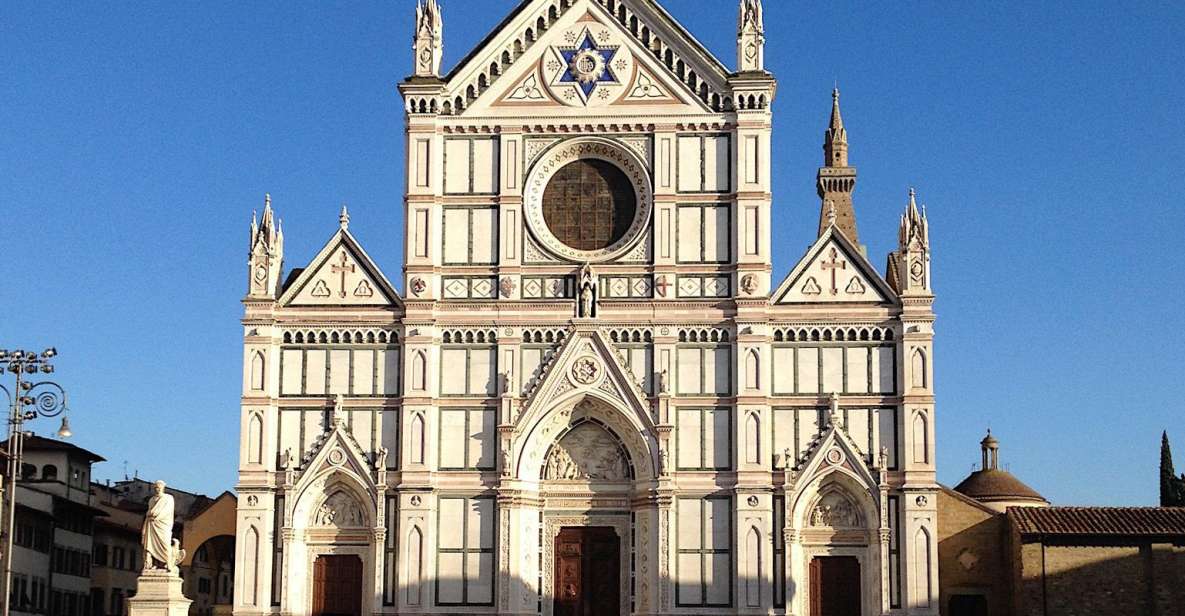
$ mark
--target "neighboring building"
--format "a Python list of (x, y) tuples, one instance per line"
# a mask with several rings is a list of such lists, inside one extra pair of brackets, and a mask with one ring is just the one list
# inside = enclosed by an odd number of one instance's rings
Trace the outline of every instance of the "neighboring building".
[(142, 506), (126, 507), (115, 491), (107, 486), (96, 484), (92, 487), (96, 495), (95, 504), (107, 514), (96, 524), (95, 541), (92, 563), (91, 590), (92, 599), (91, 612), (92, 616), (126, 616), (126, 599), (134, 595), (137, 588), (137, 581), (143, 565), (143, 548), (141, 544), (141, 536), (145, 511)]
[(9, 599), (13, 614), (47, 614), (51, 616), (90, 616), (90, 575), (95, 520), (104, 514), (92, 504), (89, 488), (92, 464), (105, 460), (96, 454), (68, 443), (28, 434), (24, 439), (22, 472), (17, 485), (12, 562), (12, 577)]
[(990, 435), (981, 443), (984, 465), (953, 490), (944, 488), (938, 498), (939, 565), (942, 614), (952, 616), (1050, 616), (1071, 614), (1153, 616), (1180, 616), (1185, 605), (1185, 508), (1050, 507), (1045, 498), (999, 467), (997, 440)]
[(182, 547), (187, 553), (180, 567), (184, 575), (184, 594), (195, 602), (190, 607), (190, 616), (230, 616), (232, 607), (234, 575), (234, 544), (237, 504), (237, 498), (230, 492), (225, 492), (216, 499), (209, 502), (199, 510), (192, 511), (184, 523), (181, 535)]
[[(654, 0), (525, 0), (447, 74), (441, 74), (442, 14), (435, 0), (418, 5), (412, 76), (401, 83), (406, 125), (405, 253), (402, 297), (354, 236), (344, 207), (333, 236), (308, 265), (284, 275), (284, 237), (269, 200), (251, 226), (244, 333), (235, 612), (239, 614), (795, 614), (936, 614), (940, 605), (932, 350), (933, 322), (928, 222), (910, 193), (883, 275), (870, 263), (857, 234), (848, 138), (835, 91), (818, 174), (818, 236), (786, 277), (773, 277), (773, 230), (804, 223), (808, 211), (784, 203), (775, 218), (771, 185), (773, 77), (763, 67), (765, 36), (760, 0), (740, 0), (736, 67), (728, 69)], [(393, 230), (370, 229), (380, 241)]]

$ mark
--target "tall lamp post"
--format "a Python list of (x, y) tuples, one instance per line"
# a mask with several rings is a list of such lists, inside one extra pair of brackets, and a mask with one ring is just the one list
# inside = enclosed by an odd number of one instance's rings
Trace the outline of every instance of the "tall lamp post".
[(67, 416), (62, 413), (67, 410), (66, 393), (61, 386), (50, 380), (36, 381), (38, 373), (45, 375), (53, 373), (54, 369), (50, 362), (57, 354), (56, 349), (50, 347), (39, 354), (31, 351), (11, 351), (0, 349), (0, 374), (9, 373), (14, 376), (14, 386), (11, 390), (0, 382), (0, 388), (8, 397), (9, 404), (8, 437), (3, 452), (7, 462), (4, 492), (3, 586), (1, 598), (3, 607), (0, 616), (9, 616), (11, 609), (11, 598), (10, 593), (13, 564), (13, 548), (17, 482), (22, 466), (24, 434), (23, 423), (40, 417), (54, 417), (62, 414), (61, 425), (57, 433), (58, 437), (66, 438), (72, 435)]

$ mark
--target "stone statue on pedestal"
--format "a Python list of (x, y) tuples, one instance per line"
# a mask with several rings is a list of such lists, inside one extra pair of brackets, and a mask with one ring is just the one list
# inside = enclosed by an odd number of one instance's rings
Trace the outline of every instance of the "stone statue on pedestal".
[(164, 481), (156, 481), (155, 494), (149, 501), (142, 532), (142, 544), (145, 551), (143, 569), (138, 579), (135, 595), (127, 599), (128, 616), (188, 616), (192, 601), (184, 596), (178, 565), (186, 558), (185, 550), (181, 549), (179, 540), (173, 537), (173, 528), (175, 520), (175, 504), (173, 496), (166, 493)]
[(149, 500), (142, 533), (142, 544), (145, 550), (144, 565), (144, 573), (157, 572), (165, 572), (177, 575), (177, 564), (185, 557), (180, 548), (179, 541), (173, 538), (172, 534), (175, 518), (175, 504), (173, 496), (165, 492), (166, 483), (162, 481), (155, 481), (155, 495)]

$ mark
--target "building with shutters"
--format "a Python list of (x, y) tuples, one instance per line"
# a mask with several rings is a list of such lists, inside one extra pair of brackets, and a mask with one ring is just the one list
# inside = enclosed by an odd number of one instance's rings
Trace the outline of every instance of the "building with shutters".
[(764, 68), (766, 33), (760, 0), (739, 0), (735, 65), (722, 64), (654, 0), (524, 0), (448, 73), (441, 67), (445, 15), (435, 0), (417, 3), (411, 74), (400, 85), (406, 124), (405, 252), (403, 265), (374, 263), (353, 233), (361, 226), (343, 209), (324, 248), (307, 264), (285, 271), (284, 234), (269, 198), (251, 225), (245, 309), (234, 611), (241, 616), (268, 614), (938, 614), (938, 596), (930, 253), (927, 218), (905, 192), (896, 248), (878, 270), (859, 243), (853, 196), (856, 181), (837, 93), (820, 109), (824, 162), (817, 175), (819, 235), (789, 273), (773, 273), (771, 249), (779, 222), (771, 211), (771, 107), (778, 84)]

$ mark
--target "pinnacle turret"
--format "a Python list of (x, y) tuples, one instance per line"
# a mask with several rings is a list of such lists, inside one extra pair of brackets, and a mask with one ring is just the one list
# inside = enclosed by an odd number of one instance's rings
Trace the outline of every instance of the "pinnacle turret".
[(764, 71), (764, 47), (765, 43), (763, 9), (761, 0), (741, 0), (738, 13), (738, 53), (737, 68), (738, 72)]

